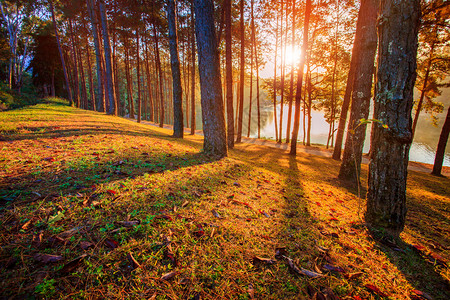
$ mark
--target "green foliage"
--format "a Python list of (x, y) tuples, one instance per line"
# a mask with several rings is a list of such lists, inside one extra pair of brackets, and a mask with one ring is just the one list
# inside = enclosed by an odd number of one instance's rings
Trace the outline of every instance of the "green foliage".
[(55, 294), (55, 279), (44, 279), (44, 281), (40, 284), (35, 287), (35, 293), (39, 294), (43, 296), (49, 297)]
[[(0, 111), (19, 108), (30, 105), (34, 105), (40, 102), (40, 99), (36, 97), (34, 89), (32, 86), (28, 85), (20, 95), (14, 91), (9, 89), (5, 83), (0, 82)], [(25, 83), (29, 79), (30, 78), (24, 78)]]

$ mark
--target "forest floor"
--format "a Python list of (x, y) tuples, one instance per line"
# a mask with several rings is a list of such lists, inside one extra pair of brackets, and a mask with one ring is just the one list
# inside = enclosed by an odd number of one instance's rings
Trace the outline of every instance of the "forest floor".
[[(300, 152), (296, 158), (287, 155), (286, 151), (255, 144), (241, 143), (228, 153), (230, 157), (218, 160), (201, 152), (202, 136), (186, 136), (183, 140), (170, 137), (172, 131), (102, 114), (69, 107), (62, 103), (53, 102), (0, 113), (0, 298), (36, 298), (181, 299), (395, 299), (450, 299), (450, 179), (410, 170), (407, 193), (408, 217), (400, 240), (393, 240), (379, 232), (369, 233), (362, 220), (365, 202), (354, 187), (337, 179), (339, 163), (329, 158)], [(367, 166), (363, 166), (363, 186), (366, 186)]]

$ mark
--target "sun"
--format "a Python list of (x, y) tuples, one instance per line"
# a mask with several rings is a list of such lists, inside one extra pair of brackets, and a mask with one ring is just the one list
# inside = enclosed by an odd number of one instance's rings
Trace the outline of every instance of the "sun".
[(294, 46), (294, 49), (291, 45), (287, 45), (285, 55), (286, 53), (285, 59), (285, 63), (288, 65), (295, 63), (293, 64), (298, 64), (300, 60), (301, 53), (301, 49), (298, 47)]

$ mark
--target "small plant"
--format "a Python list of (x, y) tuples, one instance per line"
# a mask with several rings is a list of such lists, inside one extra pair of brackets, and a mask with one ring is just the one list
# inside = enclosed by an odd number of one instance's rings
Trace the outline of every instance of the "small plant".
[(40, 284), (35, 287), (35, 293), (39, 294), (46, 297), (50, 297), (55, 294), (56, 290), (55, 287), (55, 283), (56, 283), (55, 279), (44, 279), (44, 281)]

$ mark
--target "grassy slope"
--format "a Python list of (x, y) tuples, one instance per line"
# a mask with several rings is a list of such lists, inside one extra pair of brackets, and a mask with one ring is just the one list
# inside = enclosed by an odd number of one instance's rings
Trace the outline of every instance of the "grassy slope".
[[(449, 299), (449, 268), (440, 264), (450, 259), (449, 180), (411, 171), (408, 184), (408, 221), (400, 243), (396, 245), (370, 236), (361, 222), (363, 203), (351, 188), (347, 188), (336, 179), (339, 163), (327, 158), (305, 155), (293, 159), (281, 150), (246, 144), (237, 145), (228, 158), (217, 161), (201, 153), (202, 137), (188, 135), (183, 141), (171, 138), (170, 131), (52, 103), (0, 114), (0, 191), (1, 207), (0, 298), (11, 296), (40, 295), (49, 298), (123, 298), (189, 299), (197, 295), (207, 299), (250, 299), (253, 292), (257, 299), (308, 298), (307, 290), (330, 288), (342, 299), (376, 299), (385, 293), (392, 299), (408, 299), (416, 288), (438, 299)], [(323, 277), (314, 279), (292, 273), (284, 260), (277, 260), (274, 264), (256, 263), (253, 256), (273, 258), (277, 247), (285, 247), (287, 254), (299, 267), (323, 273)], [(38, 262), (35, 257), (36, 253), (59, 255), (65, 259), (54, 263)], [(325, 264), (343, 268), (345, 273), (324, 271)], [(161, 276), (175, 270), (175, 277), (161, 281)], [(134, 269), (129, 253), (142, 266)], [(83, 254), (88, 255), (71, 264), (67, 263)], [(381, 292), (373, 292), (370, 285), (376, 286)]]

